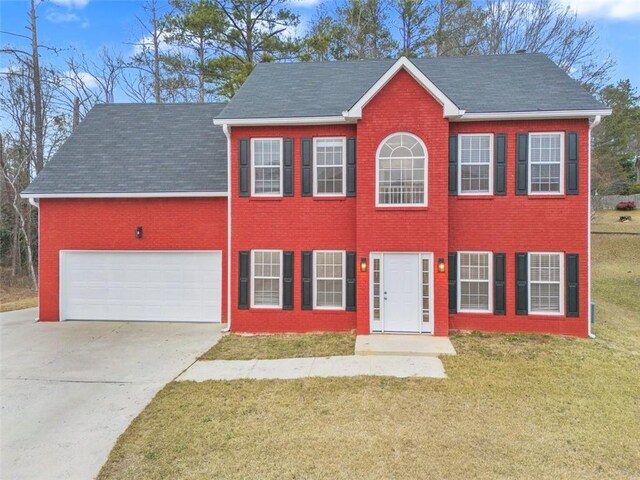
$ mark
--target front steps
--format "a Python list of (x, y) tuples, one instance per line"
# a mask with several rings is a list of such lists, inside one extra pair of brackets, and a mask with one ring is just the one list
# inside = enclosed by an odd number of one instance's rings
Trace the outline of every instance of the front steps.
[(410, 356), (423, 356), (436, 357), (442, 355), (456, 355), (456, 351), (448, 337), (438, 337), (429, 335), (391, 334), (372, 334), (368, 335), (358, 335), (356, 339), (355, 352), (356, 355), (387, 355)]

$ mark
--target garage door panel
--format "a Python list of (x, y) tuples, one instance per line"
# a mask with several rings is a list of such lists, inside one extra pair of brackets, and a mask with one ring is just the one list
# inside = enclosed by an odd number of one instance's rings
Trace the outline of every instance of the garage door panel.
[(96, 320), (114, 320), (220, 322), (221, 314), (221, 252), (190, 252), (180, 251), (158, 252), (127, 252), (105, 251), (98, 252), (66, 251), (61, 253), (61, 319)]

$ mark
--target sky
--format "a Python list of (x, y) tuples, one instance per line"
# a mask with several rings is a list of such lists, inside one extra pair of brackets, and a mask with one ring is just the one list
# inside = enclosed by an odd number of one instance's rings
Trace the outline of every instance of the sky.
[[(146, 18), (143, 8), (143, 0), (48, 0), (38, 7), (40, 44), (53, 45), (64, 49), (55, 57), (45, 59), (54, 62), (61, 62), (68, 52), (76, 51), (85, 53), (89, 58), (96, 55), (105, 46), (118, 50), (126, 57), (134, 51), (133, 44), (142, 37), (142, 30), (135, 17)], [(628, 78), (640, 91), (640, 0), (560, 0), (576, 11), (580, 19), (586, 20), (595, 24), (600, 40), (599, 51), (604, 56), (610, 53), (618, 63), (612, 73), (612, 82)], [(0, 0), (0, 31), (28, 34), (24, 27), (28, 19), (29, 0)], [(302, 16), (303, 24), (314, 16), (319, 0), (291, 0), (291, 8)], [(2, 32), (0, 44), (5, 44), (14, 40), (8, 35)], [(0, 58), (0, 69), (6, 68), (6, 59)]]

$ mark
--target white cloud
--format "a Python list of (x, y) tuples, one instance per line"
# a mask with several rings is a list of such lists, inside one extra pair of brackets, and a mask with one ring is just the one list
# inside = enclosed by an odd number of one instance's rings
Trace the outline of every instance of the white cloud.
[(68, 12), (62, 12), (55, 10), (48, 10), (45, 16), (47, 20), (53, 23), (60, 23), (79, 22), (82, 20), (77, 14)]
[(289, 0), (289, 1), (293, 6), (308, 7), (313, 7), (321, 3), (322, 0)]
[(640, 20), (640, 0), (563, 0), (572, 10), (576, 11), (578, 15), (582, 15), (603, 18), (618, 20)]
[[(83, 83), (86, 88), (92, 89), (98, 87), (98, 83), (95, 77), (87, 72), (80, 71), (77, 75), (77, 80), (79, 80)], [(65, 83), (71, 83), (76, 76), (72, 71), (63, 72), (63, 76)]]
[(51, 3), (69, 8), (76, 8), (81, 9), (85, 7), (89, 2), (91, 0), (50, 0)]

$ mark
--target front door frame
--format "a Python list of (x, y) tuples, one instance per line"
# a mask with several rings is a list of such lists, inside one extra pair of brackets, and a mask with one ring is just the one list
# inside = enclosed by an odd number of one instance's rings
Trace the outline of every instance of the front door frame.
[[(379, 259), (379, 281), (380, 287), (379, 296), (382, 297), (382, 290), (384, 283), (383, 259), (384, 255), (403, 254), (410, 254), (418, 256), (420, 264), (419, 271), (422, 273), (422, 259), (427, 258), (429, 262), (429, 322), (420, 321), (418, 330), (415, 332), (401, 332), (404, 334), (433, 334), (435, 317), (434, 306), (434, 256), (433, 252), (420, 252), (410, 251), (408, 252), (389, 251), (385, 252), (371, 252), (369, 255), (369, 314), (370, 333), (399, 333), (397, 332), (389, 332), (385, 329), (384, 312), (384, 303), (381, 297), (379, 303), (379, 320), (374, 319), (374, 283), (375, 265), (374, 260)], [(422, 275), (419, 280), (421, 285), (420, 291), (420, 295), (422, 295)], [(421, 296), (419, 304), (422, 306), (422, 298)], [(422, 317), (422, 307), (420, 309), (420, 317)]]

